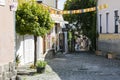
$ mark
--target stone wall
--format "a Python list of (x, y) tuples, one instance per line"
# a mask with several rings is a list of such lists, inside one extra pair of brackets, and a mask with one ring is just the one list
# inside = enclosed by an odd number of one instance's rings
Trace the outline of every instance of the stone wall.
[(118, 55), (120, 55), (120, 34), (100, 34), (98, 42), (98, 49), (102, 51), (102, 53), (103, 51), (105, 55), (107, 52), (112, 52)]
[(53, 49), (48, 50), (45, 54), (45, 59), (51, 59), (55, 57), (55, 50)]
[(0, 80), (16, 80), (17, 70), (15, 68), (15, 64), (10, 62), (9, 64), (6, 64), (2, 66), (0, 66)]

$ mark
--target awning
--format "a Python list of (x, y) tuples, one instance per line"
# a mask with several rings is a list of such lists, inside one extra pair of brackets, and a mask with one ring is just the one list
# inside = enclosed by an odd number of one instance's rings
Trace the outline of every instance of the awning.
[(64, 21), (63, 16), (62, 15), (54, 14), (50, 14), (50, 15), (52, 19), (55, 23), (61, 23), (68, 24), (68, 21)]

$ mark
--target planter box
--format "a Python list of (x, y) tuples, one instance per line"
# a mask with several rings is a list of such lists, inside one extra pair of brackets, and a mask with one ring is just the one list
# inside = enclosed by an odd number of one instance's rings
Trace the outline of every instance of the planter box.
[(94, 52), (96, 53), (94, 54), (98, 55), (102, 55), (102, 51), (98, 51), (100, 50)]
[(113, 53), (108, 53), (107, 56), (108, 59), (113, 59), (117, 56)]

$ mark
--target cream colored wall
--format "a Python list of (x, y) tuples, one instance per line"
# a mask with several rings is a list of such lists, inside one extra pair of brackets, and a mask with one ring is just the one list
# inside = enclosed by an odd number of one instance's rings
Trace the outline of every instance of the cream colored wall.
[(56, 1), (55, 3), (56, 0), (43, 0), (43, 4), (44, 3), (50, 6), (55, 8), (56, 4)]
[(3, 64), (5, 64), (9, 62), (14, 60), (14, 54), (15, 50), (14, 49), (15, 45), (14, 36), (14, 24), (13, 15), (13, 11), (10, 11), (10, 7), (9, 7), (12, 2), (12, 0), (6, 0), (6, 5), (4, 6), (0, 6), (0, 65)]
[[(100, 22), (99, 24), (100, 19), (99, 15), (102, 14), (102, 28), (103, 26), (102, 32), (105, 33), (106, 33), (106, 13), (109, 13), (109, 20), (108, 24), (109, 28), (108, 29), (109, 33), (114, 33), (115, 29), (115, 25), (114, 16), (114, 11), (117, 10), (118, 10), (118, 14), (120, 17), (120, 3), (119, 5), (120, 1), (120, 0), (98, 0), (98, 5), (107, 4), (108, 4), (108, 8), (106, 9), (105, 9), (98, 11), (98, 28), (100, 28)], [(119, 28), (120, 29), (120, 26), (119, 24)], [(119, 29), (119, 32), (120, 32), (120, 30)]]

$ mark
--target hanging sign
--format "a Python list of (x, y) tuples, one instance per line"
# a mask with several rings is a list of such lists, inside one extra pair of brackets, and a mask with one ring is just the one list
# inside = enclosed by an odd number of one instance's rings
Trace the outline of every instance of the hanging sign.
[(0, 5), (5, 5), (5, 0), (0, 0)]
[(17, 2), (13, 2), (10, 6), (10, 10), (12, 11), (16, 11), (17, 9), (18, 3)]

